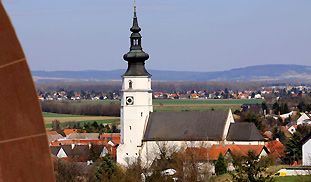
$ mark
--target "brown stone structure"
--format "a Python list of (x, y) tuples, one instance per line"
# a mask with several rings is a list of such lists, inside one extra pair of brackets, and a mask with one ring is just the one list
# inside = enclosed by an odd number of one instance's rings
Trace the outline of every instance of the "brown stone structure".
[(53, 167), (49, 148), (42, 114), (36, 91), (26, 59), (11, 22), (0, 0), (0, 121), (1, 125), (0, 130), (0, 182), (46, 182), (55, 181), (53, 171)]

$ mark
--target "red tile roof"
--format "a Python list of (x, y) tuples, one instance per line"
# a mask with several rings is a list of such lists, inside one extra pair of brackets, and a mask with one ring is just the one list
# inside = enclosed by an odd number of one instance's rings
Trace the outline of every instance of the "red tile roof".
[(188, 158), (193, 157), (200, 160), (206, 160), (207, 158), (207, 153), (208, 155), (207, 150), (208, 152), (207, 148), (201, 147), (200, 148), (196, 147), (188, 147), (185, 152), (186, 153), (186, 157)]
[(290, 132), (289, 132), (287, 127), (285, 126), (279, 126), (278, 129), (282, 131), (285, 135), (285, 136), (289, 138), (290, 136), (291, 138), (291, 136)]
[(255, 155), (259, 155), (262, 151), (265, 146), (263, 145), (232, 145), (228, 147), (230, 148), (230, 150), (233, 155), (239, 155), (246, 156), (248, 155), (248, 151), (250, 151), (254, 152)]
[(269, 142), (265, 145), (270, 152), (271, 153), (277, 158), (284, 157), (285, 155), (284, 150), (285, 152), (286, 147), (280, 142), (276, 140), (274, 140)]
[(120, 137), (121, 137), (120, 133), (105, 133), (101, 135), (100, 138), (102, 140), (104, 140), (108, 142), (109, 141), (111, 141), (115, 144), (120, 144), (121, 142)]
[(250, 151), (254, 152), (255, 155), (259, 155), (264, 149), (265, 146), (263, 145), (213, 145), (212, 147), (208, 149), (203, 147), (197, 148), (193, 147), (189, 148), (189, 146), (186, 150), (186, 155), (193, 154), (197, 155), (198, 158), (201, 159), (217, 160), (220, 153), (222, 153), (222, 155), (225, 155), (228, 151), (232, 154), (238, 156), (244, 156), (248, 155), (248, 151)]
[(71, 133), (78, 133), (78, 130), (76, 129), (64, 129), (64, 133), (67, 135), (69, 135)]
[(209, 149), (208, 154), (208, 159), (213, 160), (217, 160), (220, 154), (221, 152), (223, 156), (227, 153), (227, 152), (229, 148), (227, 147), (229, 146), (218, 145), (214, 145)]
[(79, 145), (89, 145), (91, 143), (94, 145), (106, 145), (107, 143), (107, 141), (103, 140), (63, 140), (61, 141), (56, 141), (50, 142), (50, 146), (53, 146), (68, 145), (74, 144)]

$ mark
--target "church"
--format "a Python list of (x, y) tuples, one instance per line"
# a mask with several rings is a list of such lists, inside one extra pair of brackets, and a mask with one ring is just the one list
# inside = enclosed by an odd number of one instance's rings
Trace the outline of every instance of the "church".
[(128, 62), (128, 67), (126, 71), (122, 76), (121, 105), (121, 143), (117, 149), (117, 162), (123, 165), (128, 165), (131, 161), (139, 159), (144, 163), (152, 162), (155, 157), (152, 153), (156, 152), (157, 148), (158, 142), (164, 142), (169, 145), (173, 145), (180, 148), (183, 146), (200, 147), (205, 146), (234, 144), (243, 145), (264, 145), (264, 139), (256, 127), (253, 123), (245, 123), (235, 122), (231, 110), (226, 111), (178, 112), (153, 112), (152, 100), (151, 75), (147, 71), (145, 67), (145, 62), (150, 56), (142, 50), (142, 37), (140, 33), (141, 29), (138, 24), (136, 12), (136, 6), (134, 6), (133, 26), (129, 29), (132, 33), (130, 37), (130, 51), (123, 56), (124, 60)]

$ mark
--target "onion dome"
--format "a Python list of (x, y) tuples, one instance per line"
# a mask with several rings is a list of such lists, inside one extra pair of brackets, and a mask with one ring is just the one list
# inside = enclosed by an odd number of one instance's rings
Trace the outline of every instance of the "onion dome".
[(142, 50), (141, 41), (142, 35), (139, 33), (141, 30), (140, 26), (139, 28), (136, 12), (136, 6), (134, 6), (134, 11), (133, 24), (130, 30), (132, 33), (130, 37), (130, 41), (131, 45), (130, 50), (128, 53), (124, 54), (123, 59), (127, 61), (128, 63), (128, 68), (126, 72), (121, 76), (151, 76), (147, 71), (145, 68), (145, 62), (149, 57), (149, 55)]

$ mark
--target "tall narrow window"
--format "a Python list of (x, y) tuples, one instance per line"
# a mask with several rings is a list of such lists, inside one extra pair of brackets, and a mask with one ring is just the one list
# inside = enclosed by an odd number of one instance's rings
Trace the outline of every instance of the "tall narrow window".
[(132, 85), (133, 83), (130, 79), (129, 84), (129, 88), (132, 88)]

